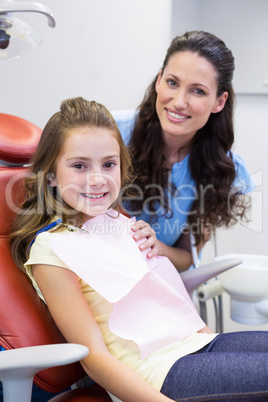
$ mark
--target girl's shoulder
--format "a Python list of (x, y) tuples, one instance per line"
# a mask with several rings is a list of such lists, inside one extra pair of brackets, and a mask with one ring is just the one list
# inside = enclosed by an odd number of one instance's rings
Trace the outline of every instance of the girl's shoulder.
[(46, 231), (43, 231), (36, 235), (36, 236), (33, 243), (32, 242), (31, 250), (36, 250), (37, 248), (40, 249), (40, 248), (47, 251), (49, 248), (49, 244), (52, 239), (59, 233), (65, 233), (67, 230), (67, 228), (66, 228), (58, 226), (55, 228), (53, 228)]
[(56, 219), (54, 220), (45, 226), (38, 230), (31, 242), (29, 247), (31, 248), (36, 241), (37, 237), (43, 233), (48, 233), (55, 232), (59, 230), (64, 230), (64, 227), (62, 227), (62, 220), (60, 219)]
[(43, 231), (37, 235), (30, 249), (28, 261), (25, 263), (25, 267), (27, 274), (33, 264), (40, 264), (53, 265), (68, 268), (66, 264), (57, 257), (54, 252), (50, 245), (51, 241), (59, 234), (57, 233), (62, 233), (66, 232), (66, 228), (64, 231), (60, 231), (51, 229), (47, 231)]

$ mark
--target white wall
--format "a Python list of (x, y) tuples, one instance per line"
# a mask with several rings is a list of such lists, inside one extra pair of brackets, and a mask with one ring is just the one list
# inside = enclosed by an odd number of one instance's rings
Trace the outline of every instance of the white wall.
[(142, 98), (144, 91), (160, 68), (171, 37), (171, 0), (59, 0), (40, 0), (53, 11), (56, 21), (56, 28), (52, 29), (47, 25), (46, 18), (39, 14), (16, 14), (41, 32), (44, 38), (42, 45), (34, 52), (15, 61), (0, 63), (1, 76), (0, 99), (0, 112), (14, 114), (23, 117), (42, 127), (53, 113), (58, 110), (60, 102), (67, 97), (80, 96), (101, 102), (110, 109), (135, 108)]
[(254, 93), (263, 94), (268, 94), (268, 55), (267, 51), (268, 33), (268, 26), (267, 22), (268, 12), (268, 0), (227, 0), (223, 1), (217, 0), (173, 0), (173, 17), (172, 32), (173, 36), (184, 33), (186, 30), (197, 29), (208, 31), (213, 33), (225, 41), (226, 45), (230, 48), (235, 56), (235, 62), (236, 68), (234, 76), (234, 88), (237, 93), (250, 94)]
[[(268, 41), (268, 26), (265, 22), (268, 16), (268, 4), (266, 0), (227, 0), (223, 2), (219, 0), (173, 0), (172, 7), (172, 36), (183, 33), (187, 30), (201, 29), (209, 31), (217, 35), (224, 40), (234, 53), (236, 67), (234, 79), (237, 96), (235, 114), (235, 141), (234, 148), (245, 160), (249, 170), (258, 186), (253, 196), (253, 206), (250, 218), (252, 222), (248, 225), (236, 225), (233, 229), (226, 231), (218, 231), (217, 236), (218, 253), (221, 254), (230, 252), (267, 254), (267, 245), (265, 241), (268, 237), (268, 217), (265, 208), (267, 204), (268, 192), (267, 182), (268, 172), (268, 160), (266, 153), (268, 142), (268, 94), (256, 95), (260, 85), (257, 81), (263, 82), (265, 74), (261, 76), (259, 70), (253, 68), (259, 64), (265, 64), (267, 77), (268, 77), (268, 60), (263, 63), (263, 57)], [(204, 255), (204, 262), (213, 257), (208, 246)], [(244, 94), (251, 89), (252, 94)], [(252, 40), (246, 40), (250, 35)], [(247, 91), (243, 90), (243, 83)]]
[[(248, 78), (250, 82), (252, 75), (257, 81), (259, 72), (254, 70), (254, 63), (258, 65), (258, 60), (252, 60), (252, 53), (256, 56), (256, 48), (261, 56), (265, 51), (263, 36), (268, 44), (268, 25), (263, 23), (264, 15), (268, 18), (268, 3), (264, 0), (258, 0), (254, 2), (250, 0), (227, 0), (223, 2), (219, 0), (173, 0), (172, 25), (172, 35), (181, 34), (187, 30), (200, 29), (210, 31), (222, 38), (233, 51), (236, 62), (235, 78), (237, 93), (235, 116), (235, 139), (234, 150), (244, 158), (250, 172), (255, 180), (257, 187), (253, 195), (253, 206), (250, 218), (253, 220), (247, 225), (239, 224), (227, 231), (219, 230), (217, 234), (218, 255), (233, 252), (246, 253), (267, 254), (268, 222), (267, 210), (268, 188), (267, 184), (268, 172), (268, 160), (266, 153), (268, 142), (268, 95), (255, 95), (258, 91), (257, 84), (251, 94), (245, 94), (243, 90), (239, 91), (244, 81), (245, 87), (249, 88), (244, 72), (249, 71)], [(245, 32), (245, 26), (250, 33), (255, 40), (253, 49), (252, 41), (245, 46), (241, 32)], [(213, 257), (212, 247), (207, 246), (204, 256), (204, 263)], [(248, 64), (240, 62), (248, 59)], [(267, 65), (267, 78), (268, 76), (268, 63)], [(236, 53), (232, 48), (233, 43)], [(241, 80), (236, 78), (242, 76)]]
[[(235, 139), (234, 150), (244, 158), (257, 186), (252, 198), (251, 222), (246, 225), (238, 224), (229, 230), (217, 230), (216, 237), (217, 254), (242, 253), (268, 255), (267, 241), (268, 237), (268, 212), (266, 207), (268, 203), (268, 160), (267, 156), (268, 142), (268, 95), (255, 95), (261, 92), (260, 85), (268, 72), (267, 52), (268, 36), (268, 27), (266, 23), (268, 15), (268, 4), (266, 0), (201, 0), (173, 0), (172, 7), (172, 36), (183, 33), (188, 30), (200, 29), (212, 32), (222, 38), (226, 44), (233, 52), (236, 62), (234, 81), (237, 92), (235, 115)], [(224, 327), (225, 331), (249, 329), (268, 329), (268, 324), (256, 327), (250, 327), (233, 322), (229, 316), (229, 297), (225, 292), (223, 296), (224, 304)], [(205, 246), (202, 258), (202, 263), (208, 263), (213, 261), (215, 252), (214, 242), (212, 241)], [(209, 324), (214, 326), (214, 308), (212, 302), (208, 302), (208, 309)], [(261, 70), (265, 61), (266, 70)]]
[[(252, 221), (247, 225), (238, 224), (232, 228), (227, 230), (218, 230), (216, 237), (216, 241), (218, 254), (239, 253), (268, 255), (267, 241), (268, 237), (268, 213), (267, 209), (268, 191), (268, 160), (267, 156), (268, 142), (268, 96), (260, 95), (245, 96), (241, 95), (237, 97), (237, 104), (235, 116), (236, 135), (235, 150), (245, 158), (248, 167), (255, 180), (256, 188), (252, 196), (252, 210), (251, 215)], [(251, 327), (236, 323), (229, 318), (229, 305), (230, 301), (228, 296), (225, 292), (223, 300), (225, 316), (224, 325), (224, 331), (256, 329), (268, 330), (268, 324)], [(209, 262), (213, 259), (214, 253), (214, 246), (212, 241), (205, 249), (203, 262)]]

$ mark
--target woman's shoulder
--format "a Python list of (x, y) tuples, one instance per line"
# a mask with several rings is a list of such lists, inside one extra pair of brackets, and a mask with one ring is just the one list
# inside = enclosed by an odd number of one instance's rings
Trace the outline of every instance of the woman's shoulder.
[(124, 142), (127, 146), (129, 144), (131, 133), (134, 126), (135, 118), (137, 114), (137, 111), (133, 109), (123, 109), (125, 110), (120, 110), (112, 111), (112, 114), (116, 122)]
[(256, 188), (254, 181), (251, 176), (245, 161), (242, 156), (232, 150), (231, 149), (230, 154), (234, 163), (236, 172), (236, 177), (233, 186), (240, 189), (243, 193), (247, 193), (252, 191)]

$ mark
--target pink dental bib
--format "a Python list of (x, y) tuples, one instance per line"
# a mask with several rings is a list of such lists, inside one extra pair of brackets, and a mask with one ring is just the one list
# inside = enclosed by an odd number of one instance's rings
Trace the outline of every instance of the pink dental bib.
[(133, 238), (131, 228), (133, 221), (111, 210), (107, 216), (107, 214), (96, 217), (86, 222), (83, 226), (84, 231), (78, 230), (59, 233), (51, 240), (50, 245), (53, 250), (66, 265), (98, 293), (113, 305), (112, 311), (109, 318), (109, 326), (111, 331), (122, 338), (134, 341), (139, 347), (142, 360), (157, 350), (171, 343), (186, 337), (203, 328), (205, 324), (199, 316), (189, 296), (177, 271), (170, 261), (164, 257), (155, 257), (150, 259), (146, 257), (148, 250), (141, 252)]

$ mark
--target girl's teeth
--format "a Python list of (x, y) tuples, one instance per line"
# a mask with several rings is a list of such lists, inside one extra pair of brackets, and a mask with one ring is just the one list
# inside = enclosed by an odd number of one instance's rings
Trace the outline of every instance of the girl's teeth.
[(94, 199), (101, 198), (106, 194), (104, 193), (100, 195), (94, 195), (84, 194), (85, 197)]

